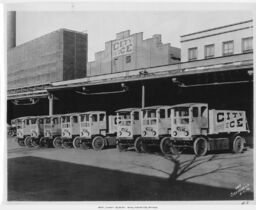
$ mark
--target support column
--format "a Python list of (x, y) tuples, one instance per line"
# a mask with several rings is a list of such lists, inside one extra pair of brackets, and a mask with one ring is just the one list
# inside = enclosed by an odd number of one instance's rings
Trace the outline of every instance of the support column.
[(54, 99), (53, 94), (49, 94), (48, 96), (49, 104), (49, 114), (50, 116), (53, 115), (53, 101)]
[(141, 104), (142, 108), (146, 107), (145, 106), (145, 86), (143, 83), (142, 88), (142, 96), (141, 101), (142, 99)]

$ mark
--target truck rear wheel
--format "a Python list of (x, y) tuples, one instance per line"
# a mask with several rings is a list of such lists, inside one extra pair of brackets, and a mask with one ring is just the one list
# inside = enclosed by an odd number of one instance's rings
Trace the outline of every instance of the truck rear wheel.
[(39, 143), (39, 139), (32, 138), (32, 139), (31, 143), (32, 147), (38, 148), (40, 146)]
[(39, 141), (39, 142), (40, 147), (46, 147), (46, 143), (47, 139), (46, 141), (45, 137), (41, 137)]
[(238, 135), (236, 136), (235, 136), (233, 141), (232, 148), (232, 152), (235, 153), (242, 153), (244, 148), (245, 139), (242, 137)]
[(207, 151), (208, 145), (207, 139), (203, 137), (197, 137), (194, 142), (193, 145), (194, 154), (197, 156), (202, 156), (206, 155)]
[(32, 137), (31, 136), (27, 136), (24, 141), (25, 146), (30, 147), (32, 147), (32, 143), (31, 145), (32, 141)]
[(92, 146), (94, 150), (98, 151), (103, 149), (105, 145), (105, 139), (101, 136), (98, 136), (94, 137), (92, 142)]
[(21, 145), (22, 147), (25, 146), (24, 139), (18, 139), (17, 141), (20, 147)]
[(144, 151), (143, 146), (142, 138), (141, 137), (137, 137), (134, 143), (134, 145), (136, 152), (138, 152), (139, 153)]
[(53, 146), (56, 148), (62, 148), (62, 141), (61, 137), (57, 136), (59, 137), (55, 137), (53, 141)]

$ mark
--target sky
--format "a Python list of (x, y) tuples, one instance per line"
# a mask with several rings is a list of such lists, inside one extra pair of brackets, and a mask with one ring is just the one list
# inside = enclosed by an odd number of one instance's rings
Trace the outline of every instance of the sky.
[(63, 28), (80, 31), (88, 33), (88, 60), (90, 61), (94, 60), (94, 53), (103, 50), (105, 46), (105, 42), (111, 40), (115, 39), (116, 33), (127, 30), (129, 30), (133, 33), (143, 32), (145, 40), (155, 34), (162, 34), (162, 43), (169, 43), (173, 46), (180, 47), (180, 36), (186, 34), (234, 23), (252, 19), (252, 14), (247, 11), (200, 11), (77, 11), (73, 12), (49, 11), (44, 12), (38, 11), (34, 12), (28, 11), (17, 11), (16, 18), (16, 41), (18, 45), (58, 29)]

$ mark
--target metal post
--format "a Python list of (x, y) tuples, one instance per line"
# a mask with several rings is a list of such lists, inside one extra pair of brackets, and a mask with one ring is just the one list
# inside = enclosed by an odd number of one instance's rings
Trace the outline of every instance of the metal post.
[(53, 114), (53, 101), (54, 99), (53, 94), (49, 94), (48, 96), (49, 104), (49, 115), (52, 116)]
[(146, 107), (145, 106), (145, 85), (142, 85), (142, 102), (141, 100), (142, 108)]

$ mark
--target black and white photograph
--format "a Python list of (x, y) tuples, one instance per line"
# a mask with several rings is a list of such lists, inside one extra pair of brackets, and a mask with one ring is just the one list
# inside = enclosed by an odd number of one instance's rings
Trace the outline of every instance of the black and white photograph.
[(213, 201), (254, 202), (254, 113), (253, 109), (254, 23), (253, 3), (181, 3), (134, 2), (128, 3), (94, 3), (67, 2), (62, 4), (4, 4), (5, 27), (6, 77), (6, 131), (5, 135), (6, 173), (6, 203), (27, 202), (96, 202), (100, 201), (125, 202), (132, 201), (136, 203), (153, 201), (173, 203), (179, 201)]

